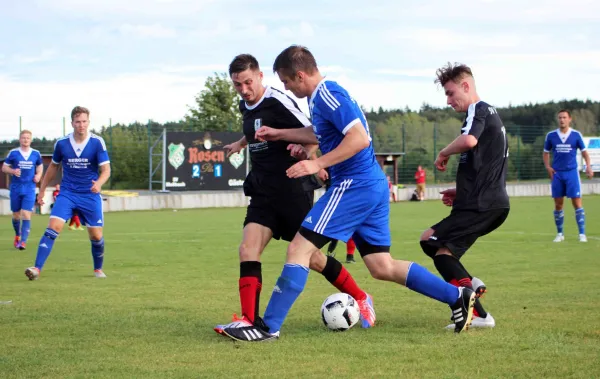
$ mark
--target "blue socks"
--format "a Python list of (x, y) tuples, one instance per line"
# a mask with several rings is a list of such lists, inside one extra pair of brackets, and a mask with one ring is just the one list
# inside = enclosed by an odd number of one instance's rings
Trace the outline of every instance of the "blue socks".
[(102, 269), (103, 264), (104, 250), (104, 239), (102, 238), (99, 240), (90, 240), (91, 242), (91, 250), (93, 259), (94, 269), (95, 270)]
[(309, 268), (296, 264), (285, 264), (281, 275), (278, 279), (274, 288), (265, 312), (264, 319), (265, 324), (269, 327), (269, 332), (274, 333), (280, 331), (282, 325), (291, 307), (305, 287), (308, 278)]
[(21, 241), (22, 243), (26, 243), (30, 233), (30, 230), (31, 220), (22, 220), (21, 233)]
[(579, 208), (575, 210), (575, 214), (578, 227), (579, 231), (579, 234), (585, 234), (585, 215), (584, 210), (583, 208)]
[(555, 210), (554, 213), (554, 217), (557, 230), (557, 233), (562, 234), (563, 234), (564, 215), (564, 211), (562, 210), (559, 211)]
[(38, 249), (35, 263), (35, 267), (41, 271), (47, 259), (50, 254), (54, 244), (55, 240), (58, 236), (58, 233), (52, 229), (47, 228), (45, 232), (40, 241)]
[(406, 281), (406, 287), (414, 291), (452, 306), (455, 304), (459, 296), (459, 292), (458, 288), (446, 282), (423, 267), (413, 262), (409, 268)]
[(20, 236), (20, 220), (18, 219), (14, 219), (13, 217), (12, 222), (13, 228), (15, 232), (15, 236)]

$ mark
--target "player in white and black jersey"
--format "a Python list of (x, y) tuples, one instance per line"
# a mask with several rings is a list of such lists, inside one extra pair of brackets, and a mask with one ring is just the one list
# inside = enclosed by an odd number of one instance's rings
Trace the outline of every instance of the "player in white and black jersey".
[[(260, 294), (262, 285), (262, 273), (260, 257), (271, 238), (291, 241), (299, 230), (304, 218), (313, 206), (314, 190), (321, 186), (313, 176), (298, 178), (289, 178), (285, 172), (299, 160), (291, 156), (291, 149), (300, 147), (285, 141), (258, 141), (255, 137), (256, 132), (263, 124), (279, 129), (288, 129), (312, 127), (311, 123), (299, 108), (295, 101), (281, 91), (262, 84), (263, 75), (255, 58), (248, 54), (242, 54), (235, 57), (229, 67), (229, 73), (234, 87), (242, 98), (239, 108), (243, 116), (243, 136), (238, 142), (225, 146), (229, 155), (239, 152), (248, 145), (250, 153), (251, 169), (244, 183), (245, 195), (251, 197), (244, 222), (243, 238), (239, 248), (240, 264), (239, 288), (242, 317), (234, 316), (231, 324), (215, 326), (214, 330), (221, 335), (224, 329), (233, 325), (251, 325), (258, 315)], [(359, 288), (352, 277), (339, 261), (318, 251), (312, 256), (310, 268), (319, 272), (340, 291), (349, 294), (356, 299), (364, 298), (367, 294)], [(314, 154), (318, 145), (302, 146)], [(322, 169), (319, 175), (325, 181), (327, 173)]]
[[(423, 233), (421, 237), (421, 245), (424, 252), (432, 258), (437, 269), (445, 280), (456, 285), (474, 289), (479, 297), (486, 291), (485, 286), (480, 279), (472, 277), (460, 262), (462, 256), (478, 238), (493, 231), (503, 224), (509, 213), (509, 199), (506, 189), (506, 175), (508, 163), (508, 147), (505, 128), (495, 108), (479, 99), (470, 67), (460, 64), (449, 64), (437, 71), (436, 83), (443, 85), (447, 99), (447, 103), (457, 111), (466, 113), (460, 136), (439, 152), (435, 163), (436, 169), (445, 172), (450, 155), (460, 155), (460, 161), (457, 172), (456, 188), (442, 191), (442, 202), (448, 206), (453, 206), (450, 215)], [(472, 327), (495, 327), (495, 322), (492, 316), (483, 309), (478, 299), (475, 304)]]

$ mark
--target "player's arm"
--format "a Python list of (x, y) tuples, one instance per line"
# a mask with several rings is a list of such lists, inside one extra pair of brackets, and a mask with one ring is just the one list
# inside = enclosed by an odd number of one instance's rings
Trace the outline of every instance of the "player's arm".
[(33, 179), (35, 183), (41, 182), (39, 181), (41, 180), (43, 173), (43, 164), (40, 164), (36, 166), (36, 172)]
[(46, 189), (48, 185), (55, 177), (58, 170), (59, 164), (52, 161), (48, 167), (45, 174), (42, 179), (38, 195), (38, 203), (41, 205), (45, 204), (43, 200)]
[(238, 153), (247, 146), (248, 143), (245, 134), (240, 140), (224, 146), (224, 149), (227, 150), (227, 157), (235, 153)]
[(319, 144), (313, 131), (312, 127), (308, 127), (288, 129), (277, 129), (267, 126), (263, 126), (257, 130), (255, 134), (255, 138), (260, 141), (274, 141), (283, 140), (295, 143), (304, 144)]
[(13, 175), (14, 170), (12, 168), (10, 164), (9, 164), (6, 160), (2, 166), (2, 172), (8, 174)]
[(551, 167), (550, 158), (550, 152), (552, 149), (552, 144), (550, 138), (550, 133), (548, 133), (545, 138), (543, 154), (543, 159), (544, 165), (548, 173), (551, 180), (552, 180), (555, 173), (554, 169)]
[(111, 173), (110, 163), (107, 163), (102, 165), (99, 168), (99, 176), (95, 183), (101, 187), (107, 182), (110, 177)]
[(591, 162), (590, 157), (587, 150), (583, 150), (581, 153), (583, 158), (584, 158), (586, 165), (586, 174), (590, 179), (594, 176), (593, 171), (591, 166)]

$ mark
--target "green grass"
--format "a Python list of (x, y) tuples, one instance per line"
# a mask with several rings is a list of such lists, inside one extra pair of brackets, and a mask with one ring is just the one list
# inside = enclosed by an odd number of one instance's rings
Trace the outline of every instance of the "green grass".
[[(379, 324), (373, 329), (363, 330), (358, 327), (343, 333), (328, 332), (320, 321), (319, 308), (325, 297), (337, 291), (317, 273), (311, 273), (306, 289), (290, 313), (279, 341), (265, 344), (237, 344), (212, 332), (214, 324), (226, 322), (239, 307), (237, 284), (239, 272), (237, 249), (241, 236), (244, 209), (216, 209), (106, 214), (106, 281), (93, 278), (90, 250), (86, 232), (64, 230), (56, 244), (40, 280), (29, 282), (22, 272), (33, 263), (37, 242), (46, 225), (47, 217), (34, 217), (30, 249), (22, 253), (11, 248), (12, 229), (9, 217), (0, 217), (0, 232), (3, 242), (0, 251), (0, 301), (12, 300), (12, 304), (0, 305), (0, 378), (93, 378), (290, 378), (294, 377), (393, 378), (530, 378), (600, 377), (600, 231), (600, 197), (585, 197), (589, 243), (579, 244), (573, 210), (567, 207), (565, 223), (567, 241), (553, 245), (554, 229), (550, 198), (515, 198), (509, 219), (498, 231), (481, 239), (463, 258), (464, 266), (487, 283), (489, 290), (483, 304), (496, 317), (497, 327), (492, 330), (474, 330), (458, 335), (443, 330), (449, 319), (448, 307), (393, 284), (371, 280), (361, 260), (348, 268), (359, 283), (374, 296)], [(435, 271), (431, 261), (421, 252), (417, 241), (422, 231), (446, 215), (449, 210), (437, 202), (392, 204), (393, 256), (414, 260)], [(263, 310), (284, 261), (286, 243), (275, 241), (269, 245), (263, 257)], [(344, 244), (338, 247), (339, 257), (344, 255)]]

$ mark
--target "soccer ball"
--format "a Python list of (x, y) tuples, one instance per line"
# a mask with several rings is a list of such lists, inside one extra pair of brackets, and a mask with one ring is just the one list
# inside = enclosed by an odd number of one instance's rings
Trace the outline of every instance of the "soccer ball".
[(326, 298), (321, 307), (321, 314), (323, 322), (329, 329), (336, 331), (345, 331), (351, 328), (359, 321), (360, 315), (358, 304), (352, 296), (344, 293), (336, 293)]

